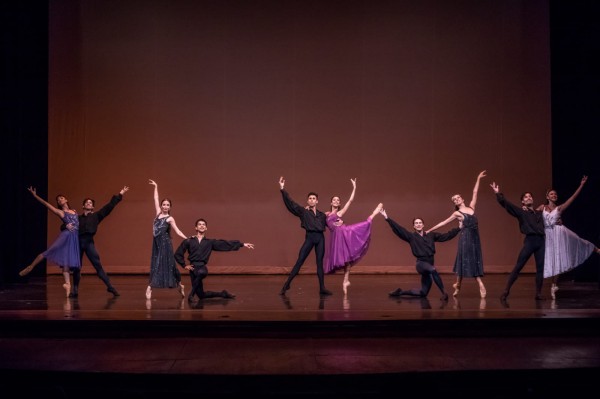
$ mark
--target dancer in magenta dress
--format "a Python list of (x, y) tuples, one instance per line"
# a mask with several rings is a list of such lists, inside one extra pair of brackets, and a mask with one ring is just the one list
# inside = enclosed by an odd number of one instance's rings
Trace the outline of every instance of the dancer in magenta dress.
[(66, 296), (69, 297), (71, 288), (70, 279), (70, 269), (80, 269), (81, 266), (78, 233), (79, 224), (77, 212), (69, 208), (67, 197), (58, 194), (56, 198), (57, 206), (56, 208), (38, 196), (34, 187), (27, 188), (37, 200), (43, 204), (66, 224), (70, 224), (74, 227), (71, 230), (67, 229), (63, 230), (58, 237), (47, 250), (38, 255), (30, 265), (20, 271), (19, 275), (24, 276), (31, 272), (42, 260), (46, 259), (61, 267), (65, 281), (63, 287), (66, 292)]
[(369, 247), (371, 235), (371, 227), (373, 218), (383, 206), (381, 202), (369, 217), (364, 221), (354, 224), (348, 225), (344, 224), (342, 217), (348, 209), (354, 198), (356, 187), (356, 179), (351, 179), (353, 186), (352, 192), (344, 207), (340, 209), (340, 198), (337, 196), (332, 197), (330, 211), (326, 213), (327, 217), (326, 221), (328, 229), (330, 232), (329, 243), (326, 250), (325, 263), (324, 269), (326, 273), (334, 273), (340, 269), (344, 269), (343, 292), (347, 295), (347, 288), (350, 284), (349, 277), (350, 268), (364, 257)]

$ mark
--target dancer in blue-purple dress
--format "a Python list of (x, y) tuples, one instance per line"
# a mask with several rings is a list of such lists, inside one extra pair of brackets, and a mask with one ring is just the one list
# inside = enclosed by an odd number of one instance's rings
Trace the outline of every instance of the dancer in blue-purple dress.
[(325, 262), (324, 269), (325, 273), (333, 273), (340, 269), (344, 269), (343, 291), (347, 295), (347, 287), (350, 286), (349, 276), (350, 268), (364, 257), (369, 247), (371, 235), (372, 220), (384, 206), (380, 203), (366, 220), (358, 223), (348, 225), (344, 224), (342, 218), (345, 213), (354, 199), (356, 188), (356, 179), (351, 179), (353, 190), (346, 204), (340, 209), (341, 200), (339, 196), (332, 197), (330, 211), (326, 212), (327, 217), (326, 222), (330, 232), (329, 243), (326, 249)]
[(37, 195), (35, 188), (30, 186), (28, 189), (37, 200), (43, 204), (66, 224), (73, 224), (73, 230), (66, 229), (61, 232), (58, 237), (47, 250), (39, 254), (30, 265), (20, 271), (19, 275), (24, 276), (31, 272), (42, 260), (46, 259), (61, 267), (65, 282), (63, 286), (66, 292), (66, 296), (69, 297), (71, 288), (70, 277), (70, 269), (79, 269), (81, 266), (78, 233), (79, 224), (77, 212), (69, 207), (68, 201), (64, 195), (57, 195), (56, 198), (57, 207), (55, 207)]

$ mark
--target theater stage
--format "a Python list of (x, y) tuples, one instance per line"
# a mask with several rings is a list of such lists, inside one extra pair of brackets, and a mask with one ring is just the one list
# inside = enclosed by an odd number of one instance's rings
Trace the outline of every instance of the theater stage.
[[(225, 289), (237, 295), (235, 299), (214, 298), (190, 303), (174, 289), (154, 289), (152, 300), (145, 300), (146, 275), (119, 275), (110, 277), (121, 295), (113, 298), (95, 275), (83, 275), (78, 299), (66, 299), (61, 276), (29, 277), (16, 284), (2, 286), (0, 293), (0, 378), (5, 389), (14, 388), (23, 395), (68, 398), (96, 394), (106, 397), (162, 397), (166, 394), (216, 394), (223, 398), (254, 394), (264, 397), (330, 397), (334, 395), (361, 397), (401, 396), (415, 391), (434, 396), (470, 398), (541, 397), (597, 389), (596, 375), (600, 369), (600, 291), (598, 283), (562, 282), (555, 301), (550, 299), (548, 280), (543, 287), (548, 300), (534, 300), (534, 275), (522, 274), (505, 303), (499, 299), (508, 275), (495, 274), (484, 277), (488, 296), (482, 300), (475, 280), (465, 278), (459, 297), (452, 298), (453, 275), (442, 275), (451, 298), (443, 302), (435, 285), (426, 299), (388, 297), (390, 290), (419, 286), (417, 274), (353, 275), (347, 297), (342, 293), (342, 275), (325, 276), (332, 296), (320, 297), (315, 274), (297, 275), (286, 297), (278, 295), (286, 275), (208, 275), (204, 289), (215, 291)], [(186, 297), (190, 280), (185, 275)]]

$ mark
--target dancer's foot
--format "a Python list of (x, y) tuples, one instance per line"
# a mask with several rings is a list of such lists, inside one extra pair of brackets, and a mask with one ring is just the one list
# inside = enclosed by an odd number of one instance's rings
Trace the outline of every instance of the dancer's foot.
[(439, 299), (442, 301), (448, 301), (448, 297), (449, 297), (447, 293), (444, 292), (441, 298)]
[(34, 267), (33, 265), (30, 265), (28, 266), (19, 272), (19, 276), (24, 276), (28, 274), (32, 271)]
[(332, 295), (332, 292), (327, 289), (323, 287), (324, 288), (321, 288), (319, 292), (321, 296), (322, 295)]
[(120, 295), (116, 289), (113, 287), (111, 286), (107, 288), (107, 292), (112, 293), (114, 297), (119, 296), (120, 296)]
[(180, 283), (178, 287), (178, 291), (180, 292), (182, 298), (186, 297), (185, 296), (184, 285)]
[(402, 290), (403, 289), (399, 288), (394, 291), (390, 292), (388, 295), (394, 297), (400, 296), (402, 294)]
[(479, 288), (480, 288), (480, 294), (481, 298), (486, 298), (486, 294), (487, 294), (485, 286), (482, 283)]
[(236, 297), (237, 296), (225, 290), (224, 289), (221, 293), (223, 298), (232, 299)]
[(506, 301), (508, 297), (509, 293), (510, 292), (505, 290), (500, 297), (501, 302), (502, 301)]
[(460, 285), (459, 283), (455, 283), (451, 286), (453, 287), (455, 291), (454, 290), (453, 296), (457, 296), (460, 290)]
[(64, 290), (65, 288), (66, 294), (67, 299), (70, 296), (71, 286), (70, 284), (64, 283), (63, 286)]
[(552, 284), (551, 289), (551, 297), (553, 300), (556, 299), (556, 293), (559, 289), (559, 288), (556, 284)]
[(535, 300), (546, 300), (546, 299), (542, 294), (538, 293), (537, 295), (536, 293)]
[(351, 284), (349, 280), (344, 280), (343, 283), (343, 291), (345, 295), (347, 294), (347, 290), (348, 286), (352, 285)]
[(290, 287), (286, 282), (282, 288), (279, 293), (279, 295), (285, 295), (287, 290), (291, 289), (290, 288)]
[(149, 285), (146, 290), (146, 294), (145, 292), (146, 299), (151, 299), (152, 291), (151, 287)]

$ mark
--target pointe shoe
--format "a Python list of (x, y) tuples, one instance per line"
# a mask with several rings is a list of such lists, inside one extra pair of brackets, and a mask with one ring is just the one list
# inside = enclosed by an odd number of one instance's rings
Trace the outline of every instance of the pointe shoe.
[(559, 289), (559, 288), (556, 284), (552, 284), (551, 289), (551, 297), (553, 300), (556, 299), (556, 293)]
[(19, 276), (24, 276), (28, 274), (33, 270), (34, 266), (30, 265), (28, 266), (19, 272)]
[(347, 294), (347, 290), (348, 286), (352, 285), (351, 284), (349, 280), (345, 280), (344, 282), (343, 280), (343, 291), (345, 295)]
[(480, 288), (480, 294), (481, 298), (486, 298), (486, 294), (487, 294), (485, 286), (481, 285)]
[(460, 285), (457, 283), (455, 283), (451, 286), (453, 287), (455, 291), (454, 290), (453, 296), (457, 296), (460, 290)]
[(65, 283), (62, 285), (66, 292), (66, 297), (68, 298), (70, 295), (71, 289), (71, 285), (66, 283)]
[(178, 287), (178, 291), (179, 291), (183, 299), (185, 296), (184, 285), (180, 283)]
[(146, 294), (145, 292), (146, 299), (151, 299), (152, 291), (151, 287), (149, 285), (146, 290)]

